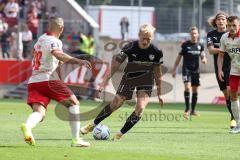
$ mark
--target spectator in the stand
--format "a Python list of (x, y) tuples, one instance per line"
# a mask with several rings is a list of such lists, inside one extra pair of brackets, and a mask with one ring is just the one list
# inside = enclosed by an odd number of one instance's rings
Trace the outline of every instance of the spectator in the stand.
[(81, 33), (80, 36), (80, 51), (81, 51), (86, 54), (90, 55), (94, 55), (95, 51), (95, 44), (94, 39), (92, 33), (93, 32), (89, 32), (87, 35), (87, 36)]
[(129, 26), (129, 22), (127, 17), (123, 17), (120, 22), (121, 31), (120, 29), (121, 33), (121, 36), (122, 40), (127, 40), (128, 39), (128, 35), (129, 29), (128, 30)]
[(94, 55), (95, 51), (95, 44), (94, 39), (91, 31), (90, 33), (89, 31), (88, 35), (82, 34), (84, 33), (79, 32), (79, 49), (73, 52), (72, 53), (72, 54), (79, 55), (84, 55), (82, 54), (88, 55), (92, 55), (90, 56)]
[(18, 1), (20, 6), (19, 16), (21, 19), (25, 19), (26, 18), (26, 14), (28, 6), (27, 7), (28, 1), (24, 0), (20, 0)]
[(35, 0), (35, 5), (37, 9), (38, 17), (40, 20), (42, 18), (43, 14), (44, 12), (45, 14), (45, 7), (46, 9), (45, 2), (44, 0)]
[(37, 10), (35, 6), (33, 5), (32, 4), (28, 12), (27, 13), (27, 24), (32, 33), (33, 37), (33, 40), (36, 40), (37, 36), (39, 21), (37, 15)]
[(0, 32), (3, 32), (8, 29), (8, 25), (5, 21), (2, 14), (0, 14)]
[(59, 15), (55, 6), (52, 6), (49, 13), (49, 18), (55, 17), (59, 16)]
[(11, 47), (10, 51), (13, 57), (14, 58), (22, 60), (23, 59), (22, 55), (23, 51), (22, 34), (23, 33), (18, 30), (18, 26), (16, 24), (13, 28), (12, 32), (11, 33), (11, 41), (10, 43)]
[[(80, 41), (79, 52), (77, 53), (81, 54), (84, 54), (91, 59), (93, 58), (95, 51), (95, 44), (92, 32), (91, 31), (86, 35), (85, 35), (82, 33), (80, 33), (79, 40)], [(91, 99), (94, 100), (96, 87), (95, 80), (94, 76), (91, 76), (89, 81), (87, 93), (87, 99)]]
[(49, 13), (47, 12), (45, 12), (44, 16), (42, 20), (43, 20), (42, 23), (42, 29), (43, 33), (46, 33), (48, 28), (47, 25), (48, 27)]
[(33, 41), (32, 36), (32, 32), (31, 32), (26, 24), (24, 24), (23, 27), (22, 34), (23, 50), (23, 58), (31, 58), (31, 51), (32, 39)]
[(15, 1), (17, 0), (8, 0), (8, 1), (5, 7), (4, 8), (4, 12), (6, 19), (7, 22), (10, 27), (11, 27), (17, 24), (17, 18), (19, 10), (19, 4)]
[(4, 8), (6, 4), (7, 0), (0, 0), (0, 13), (3, 14)]
[(2, 52), (2, 58), (6, 59), (10, 58), (9, 51), (9, 46), (10, 36), (8, 30), (8, 24), (4, 22), (4, 20), (1, 15), (0, 20), (0, 41)]

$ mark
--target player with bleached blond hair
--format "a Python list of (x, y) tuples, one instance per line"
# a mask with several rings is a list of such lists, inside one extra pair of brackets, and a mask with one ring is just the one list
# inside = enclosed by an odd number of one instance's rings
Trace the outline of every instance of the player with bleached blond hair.
[(159, 103), (163, 106), (163, 101), (161, 97), (161, 79), (162, 75), (161, 70), (161, 65), (163, 62), (163, 54), (161, 50), (160, 50), (151, 43), (154, 35), (155, 29), (151, 24), (145, 24), (140, 27), (138, 37), (139, 35), (139, 40), (131, 42), (123, 48), (119, 54), (113, 57), (111, 70), (111, 74), (106, 78), (105, 83), (106, 84), (112, 76), (118, 69), (121, 64), (128, 58), (128, 62), (125, 68), (123, 76), (117, 91), (116, 95), (110, 104), (107, 104), (101, 112), (97, 116), (94, 121), (81, 128), (81, 133), (86, 134), (90, 132), (102, 121), (109, 116), (116, 110), (121, 107), (125, 100), (131, 100), (133, 93), (136, 88), (137, 101), (135, 109), (131, 115), (127, 119), (124, 125), (120, 131), (113, 137), (113, 140), (120, 140), (124, 134), (125, 134), (140, 120), (144, 110), (149, 101), (149, 97), (151, 96), (154, 78), (156, 83)]
[(76, 97), (72, 92), (59, 78), (56, 70), (60, 62), (70, 63), (75, 64), (84, 65), (91, 70), (91, 64), (87, 61), (74, 58), (63, 52), (62, 47), (62, 43), (59, 38), (63, 31), (64, 27), (64, 22), (62, 18), (58, 17), (54, 17), (49, 20), (48, 27), (48, 32), (40, 36), (38, 40), (34, 46), (33, 56), (34, 56), (33, 60), (32, 73), (28, 83), (28, 93), (27, 102), (31, 107), (33, 111), (29, 116), (26, 122), (22, 124), (21, 129), (23, 133), (25, 142), (33, 146), (36, 144), (35, 140), (32, 133), (32, 129), (40, 122), (44, 119), (47, 107), (51, 99), (55, 100), (69, 109), (69, 119), (72, 135), (72, 140), (71, 147), (89, 147), (91, 143), (83, 141), (79, 136), (80, 132), (79, 106), (79, 102)]

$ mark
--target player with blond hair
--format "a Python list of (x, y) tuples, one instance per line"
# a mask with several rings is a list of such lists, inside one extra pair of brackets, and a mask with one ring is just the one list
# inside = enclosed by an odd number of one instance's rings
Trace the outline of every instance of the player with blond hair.
[(33, 146), (36, 144), (35, 140), (32, 133), (32, 129), (40, 122), (44, 119), (46, 113), (47, 107), (51, 99), (55, 100), (69, 109), (69, 119), (72, 135), (72, 140), (71, 147), (89, 147), (91, 143), (83, 141), (79, 136), (80, 132), (79, 106), (79, 102), (75, 96), (72, 92), (59, 78), (56, 70), (60, 62), (84, 65), (90, 69), (91, 69), (91, 64), (87, 61), (78, 59), (70, 56), (63, 52), (62, 47), (62, 43), (59, 38), (63, 31), (64, 27), (64, 23), (63, 19), (59, 17), (49, 19), (48, 32), (40, 36), (38, 40), (34, 46), (33, 56), (34, 56), (33, 60), (32, 73), (28, 83), (28, 95), (27, 102), (31, 107), (33, 111), (29, 116), (26, 122), (22, 124), (21, 129), (23, 133), (25, 142)]
[(111, 77), (118, 69), (121, 64), (128, 58), (128, 62), (125, 68), (123, 76), (117, 91), (116, 95), (110, 104), (107, 104), (101, 112), (97, 116), (94, 121), (81, 128), (81, 133), (86, 134), (90, 132), (102, 121), (109, 116), (116, 110), (121, 107), (125, 100), (129, 100), (132, 99), (133, 92), (136, 88), (137, 101), (135, 109), (132, 113), (127, 119), (124, 125), (121, 129), (113, 138), (113, 140), (120, 140), (124, 134), (125, 134), (140, 120), (144, 110), (149, 101), (149, 97), (151, 96), (154, 78), (156, 83), (159, 103), (163, 106), (163, 101), (161, 97), (161, 79), (162, 75), (161, 70), (161, 65), (163, 62), (163, 54), (161, 50), (160, 50), (151, 43), (155, 29), (151, 24), (145, 24), (140, 27), (138, 37), (139, 35), (139, 40), (131, 42), (123, 48), (119, 54), (113, 57), (111, 73), (105, 81), (105, 85)]

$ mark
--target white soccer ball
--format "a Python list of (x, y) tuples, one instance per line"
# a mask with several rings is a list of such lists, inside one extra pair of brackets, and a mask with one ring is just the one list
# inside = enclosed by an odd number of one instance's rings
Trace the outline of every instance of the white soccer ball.
[(107, 126), (100, 124), (96, 126), (93, 131), (93, 136), (95, 140), (107, 140), (110, 136), (110, 130)]

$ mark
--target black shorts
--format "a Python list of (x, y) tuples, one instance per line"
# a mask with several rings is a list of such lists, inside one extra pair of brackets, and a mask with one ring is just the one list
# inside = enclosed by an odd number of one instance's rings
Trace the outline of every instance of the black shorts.
[(183, 72), (182, 76), (183, 80), (184, 83), (188, 83), (191, 82), (191, 86), (200, 86), (200, 73), (199, 72), (195, 72), (187, 71), (188, 72)]
[(139, 85), (139, 84), (137, 81), (135, 84), (130, 82), (129, 81), (126, 77), (125, 75), (124, 75), (119, 85), (117, 92), (117, 94), (123, 96), (128, 100), (132, 99), (132, 96), (135, 89), (136, 87), (137, 92), (141, 90), (141, 91), (145, 91), (148, 95), (150, 98), (152, 91), (152, 85), (151, 83), (144, 85)]
[(224, 77), (223, 78), (224, 81), (220, 81), (218, 77), (218, 71), (215, 72), (216, 77), (220, 90), (222, 91), (228, 88), (226, 87), (229, 86), (229, 82), (230, 70), (223, 70)]

